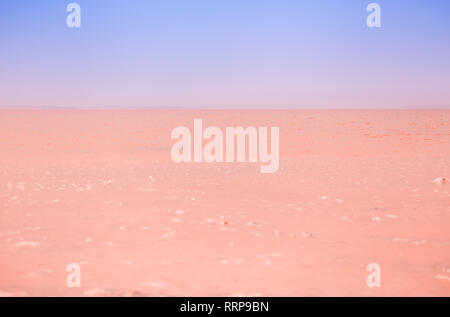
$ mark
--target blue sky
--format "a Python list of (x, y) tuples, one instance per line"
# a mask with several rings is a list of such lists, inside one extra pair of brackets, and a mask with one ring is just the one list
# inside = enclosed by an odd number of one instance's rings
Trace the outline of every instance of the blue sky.
[[(290, 108), (425, 108), (450, 107), (450, 2), (445, 0), (395, 0), (378, 1), (382, 10), (382, 27), (374, 30), (366, 26), (366, 6), (373, 1), (351, 0), (229, 0), (225, 1), (187, 0), (133, 0), (123, 1), (111, 0), (45, 1), (18, 0), (0, 1), (0, 107), (131, 107)], [(82, 28), (74, 29), (66, 27), (66, 5), (76, 1), (81, 7)]]

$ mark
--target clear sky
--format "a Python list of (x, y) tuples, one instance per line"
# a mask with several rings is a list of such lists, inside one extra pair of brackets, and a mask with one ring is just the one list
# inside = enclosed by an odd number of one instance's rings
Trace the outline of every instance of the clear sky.
[[(137, 107), (306, 108), (423, 108), (450, 107), (450, 0), (135, 0), (0, 0), (0, 107)], [(73, 29), (66, 27), (66, 5), (76, 1), (81, 7), (82, 28)], [(382, 27), (374, 30), (366, 26), (366, 7), (372, 1), (381, 5)]]

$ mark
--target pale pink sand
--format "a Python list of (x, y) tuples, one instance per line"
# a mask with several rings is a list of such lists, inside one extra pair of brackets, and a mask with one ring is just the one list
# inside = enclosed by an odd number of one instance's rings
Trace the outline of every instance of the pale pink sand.
[[(450, 185), (433, 182), (438, 177), (450, 177), (450, 111), (74, 111), (31, 111), (0, 111), (0, 296), (102, 296), (106, 295), (183, 296), (199, 295), (212, 296), (246, 295), (277, 296), (357, 295), (366, 296), (450, 296)], [(258, 164), (174, 164), (170, 158), (170, 131), (177, 126), (191, 126), (195, 117), (203, 119), (204, 126), (280, 126), (280, 170), (274, 174), (260, 174)], [(382, 271), (382, 288), (368, 288), (366, 266), (372, 262), (380, 264)], [(68, 288), (66, 266), (74, 262), (81, 265), (81, 288)]]

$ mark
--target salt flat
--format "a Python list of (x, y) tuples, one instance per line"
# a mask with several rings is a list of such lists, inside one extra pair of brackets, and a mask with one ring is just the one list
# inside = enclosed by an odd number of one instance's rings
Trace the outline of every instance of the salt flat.
[[(281, 296), (450, 296), (450, 183), (442, 180), (450, 178), (450, 111), (396, 111), (392, 110), (318, 111), (295, 110), (265, 111), (49, 110), (0, 110), (0, 296), (7, 296)], [(173, 163), (170, 154), (172, 145), (171, 132), (174, 127), (192, 125), (193, 118), (202, 118), (205, 125), (222, 127), (233, 126), (280, 126), (280, 160), (278, 172), (271, 174), (261, 174), (257, 163)], [(366, 286), (367, 266), (370, 262), (380, 264), (382, 284), (379, 289)], [(66, 266), (77, 262), (81, 268), (81, 288), (68, 288)]]

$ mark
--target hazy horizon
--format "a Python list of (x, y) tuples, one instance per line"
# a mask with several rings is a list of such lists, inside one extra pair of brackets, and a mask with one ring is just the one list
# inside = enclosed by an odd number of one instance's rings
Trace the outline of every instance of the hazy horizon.
[(330, 107), (298, 107), (294, 106), (290, 107), (289, 106), (279, 107), (273, 106), (257, 107), (259, 106), (249, 107), (244, 106), (238, 107), (210, 107), (206, 106), (202, 107), (188, 106), (105, 106), (46, 106), (26, 106), (4, 107), (0, 106), (0, 110), (187, 110), (185, 111), (194, 110), (269, 110), (345, 110), (351, 111), (352, 110), (405, 110), (450, 110), (450, 106), (437, 106), (393, 107), (395, 106), (387, 107)]

